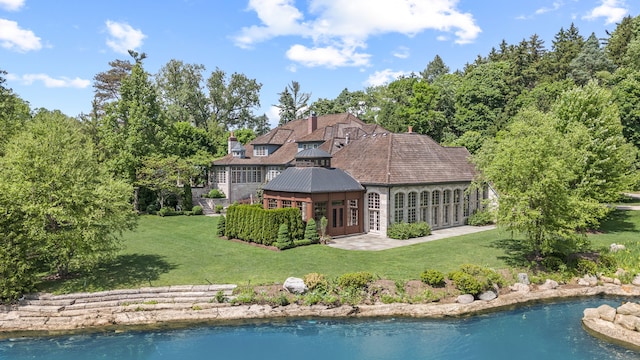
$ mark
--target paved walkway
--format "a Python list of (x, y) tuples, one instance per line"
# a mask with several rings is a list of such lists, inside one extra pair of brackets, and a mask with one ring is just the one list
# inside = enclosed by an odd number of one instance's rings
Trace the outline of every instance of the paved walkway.
[(431, 235), (424, 237), (402, 240), (391, 239), (383, 235), (365, 234), (342, 237), (332, 239), (328, 246), (348, 250), (378, 251), (404, 246), (447, 238), (462, 235), (495, 229), (494, 225), (480, 227), (474, 226), (462, 226), (436, 230), (432, 231)]

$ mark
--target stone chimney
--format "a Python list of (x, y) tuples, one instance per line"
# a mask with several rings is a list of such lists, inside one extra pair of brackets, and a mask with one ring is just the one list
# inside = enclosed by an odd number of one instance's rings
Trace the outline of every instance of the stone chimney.
[(308, 135), (317, 129), (317, 118), (316, 114), (312, 112), (308, 119)]
[(234, 135), (234, 133), (232, 130), (228, 139), (228, 154), (231, 154), (233, 147), (238, 143), (237, 139)]

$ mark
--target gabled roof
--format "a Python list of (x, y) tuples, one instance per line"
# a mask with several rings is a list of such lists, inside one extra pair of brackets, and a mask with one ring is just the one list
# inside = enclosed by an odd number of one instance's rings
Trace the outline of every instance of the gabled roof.
[(262, 190), (269, 191), (278, 191), (304, 193), (325, 193), (340, 192), (363, 191), (364, 189), (359, 182), (341, 169), (334, 168), (312, 167), (298, 168), (292, 167), (287, 169), (264, 186)]
[(468, 182), (473, 180), (476, 174), (475, 167), (469, 161), (470, 154), (464, 147), (443, 147), (428, 136), (411, 133), (398, 134), (394, 133), (383, 133), (351, 140), (349, 144), (333, 154), (332, 165), (339, 168), (348, 170), (350, 174), (362, 184), (397, 185), (405, 184), (428, 183)]
[[(366, 124), (355, 116), (348, 113), (317, 116), (317, 129), (309, 134), (308, 127), (308, 118), (300, 119), (289, 122), (272, 130), (268, 133), (257, 138), (245, 146), (246, 150), (246, 158), (234, 158), (230, 154), (218, 160), (214, 161), (213, 165), (286, 165), (292, 163), (298, 151), (297, 140), (331, 142), (338, 137), (344, 139), (346, 134), (344, 129), (369, 129), (381, 129), (388, 132), (377, 125)], [(276, 145), (280, 147), (268, 156), (253, 157), (254, 145)], [(323, 144), (322, 149), (331, 153), (332, 145)], [(358, 130), (364, 134), (364, 130)]]

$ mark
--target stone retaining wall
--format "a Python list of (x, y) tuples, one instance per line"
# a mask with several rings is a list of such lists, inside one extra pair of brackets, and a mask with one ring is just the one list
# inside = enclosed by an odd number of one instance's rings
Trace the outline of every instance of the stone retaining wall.
[(541, 290), (533, 287), (524, 291), (514, 291), (490, 301), (475, 301), (469, 304), (448, 303), (410, 304), (385, 304), (331, 307), (322, 305), (307, 306), (295, 304), (276, 307), (268, 305), (233, 305), (229, 302), (219, 303), (215, 300), (220, 291), (229, 300), (236, 285), (181, 286), (60, 295), (40, 294), (27, 297), (18, 304), (0, 308), (0, 336), (42, 335), (92, 330), (106, 331), (141, 326), (147, 327), (170, 326), (187, 323), (216, 322), (245, 319), (260, 319), (290, 317), (378, 317), (387, 316), (428, 317), (435, 318), (453, 316), (461, 316), (510, 308), (526, 303), (540, 301), (551, 301), (563, 298), (584, 297), (597, 295), (640, 296), (640, 286), (604, 284), (600, 286), (582, 287), (571, 286)]

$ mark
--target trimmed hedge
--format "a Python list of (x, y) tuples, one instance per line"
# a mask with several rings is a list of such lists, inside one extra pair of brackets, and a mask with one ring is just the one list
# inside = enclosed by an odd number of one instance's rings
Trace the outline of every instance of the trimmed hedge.
[(431, 234), (431, 229), (427, 222), (416, 222), (414, 223), (394, 223), (389, 226), (387, 230), (387, 235), (389, 238), (402, 240), (419, 237), (427, 236)]
[(303, 239), (304, 233), (304, 224), (301, 218), (299, 209), (293, 208), (272, 209), (268, 210), (263, 209), (261, 205), (257, 204), (253, 205), (233, 205), (228, 207), (226, 221), (225, 234), (229, 240), (233, 238), (269, 246), (275, 245), (278, 238), (278, 231), (281, 224), (287, 224), (289, 237), (294, 240)]

